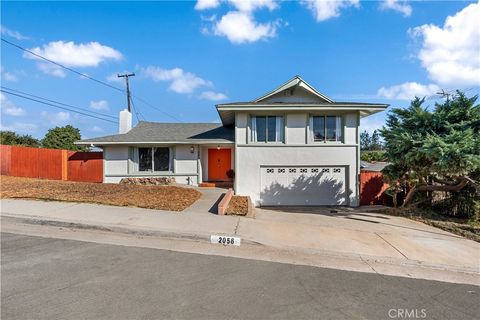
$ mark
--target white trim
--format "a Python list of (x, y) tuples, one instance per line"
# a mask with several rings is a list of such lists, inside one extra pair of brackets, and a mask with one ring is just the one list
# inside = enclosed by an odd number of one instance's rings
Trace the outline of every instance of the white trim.
[(303, 87), (310, 92), (322, 99), (330, 103), (333, 103), (334, 101), (328, 97), (319, 92), (300, 77), (296, 76), (294, 77), (278, 87), (272, 91), (254, 100), (253, 102), (258, 102), (266, 99), (278, 93), (294, 86), (304, 84), (302, 87)]
[(340, 110), (371, 110), (385, 109), (390, 105), (384, 104), (365, 105), (351, 104), (300, 104), (296, 103), (272, 104), (259, 104), (243, 103), (241, 104), (221, 104), (217, 105), (217, 110), (229, 110), (233, 111), (240, 110), (255, 110), (265, 108), (269, 108), (266, 110), (285, 109), (295, 107), (294, 111), (295, 110), (301, 110), (301, 108), (310, 109), (321, 109), (323, 110), (328, 109), (333, 111)]
[[(150, 173), (154, 175), (157, 174), (164, 174), (166, 175), (175, 173), (175, 163), (174, 158), (175, 156), (174, 147), (170, 146), (160, 147), (163, 148), (168, 148), (169, 155), (168, 164), (168, 171), (154, 171), (155, 165), (155, 153), (154, 149), (158, 147), (154, 146), (150, 147), (145, 146), (143, 147), (134, 147), (134, 160), (133, 158), (134, 166), (134, 170), (133, 174), (137, 174)], [(151, 170), (145, 171), (139, 171), (139, 148), (150, 149), (151, 151)]]
[(73, 143), (76, 145), (92, 145), (96, 146), (109, 145), (129, 145), (133, 146), (142, 145), (183, 145), (185, 144), (190, 145), (194, 144), (195, 145), (229, 145), (236, 143), (234, 141), (230, 142), (217, 142), (213, 141), (197, 142), (193, 141), (191, 142), (187, 142), (181, 141), (183, 142), (173, 141), (138, 141), (128, 142), (124, 141), (120, 142), (97, 141), (93, 142), (93, 141), (88, 142), (78, 141)]

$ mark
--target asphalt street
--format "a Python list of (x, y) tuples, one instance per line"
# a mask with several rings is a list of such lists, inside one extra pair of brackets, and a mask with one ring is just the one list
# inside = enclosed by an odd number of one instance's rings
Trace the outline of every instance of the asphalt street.
[(112, 245), (2, 233), (1, 238), (1, 319), (8, 319), (369, 319), (425, 319), (476, 319), (480, 311), (480, 290), (478, 286), (394, 277), (380, 275), (216, 256), (185, 253), (163, 250)]

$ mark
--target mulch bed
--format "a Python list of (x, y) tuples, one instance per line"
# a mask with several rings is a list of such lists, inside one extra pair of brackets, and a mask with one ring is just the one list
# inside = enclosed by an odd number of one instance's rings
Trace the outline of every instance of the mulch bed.
[(118, 206), (128, 206), (162, 210), (177, 211), (182, 211), (191, 205), (201, 197), (201, 193), (195, 189), (176, 186), (155, 186), (112, 184), (60, 181), (16, 177), (4, 176), (0, 176), (0, 198), (15, 198), (81, 202), (93, 203)]
[(225, 214), (228, 215), (236, 215), (243, 216), (247, 215), (248, 211), (248, 197), (244, 196), (232, 196), (232, 197), (226, 210)]

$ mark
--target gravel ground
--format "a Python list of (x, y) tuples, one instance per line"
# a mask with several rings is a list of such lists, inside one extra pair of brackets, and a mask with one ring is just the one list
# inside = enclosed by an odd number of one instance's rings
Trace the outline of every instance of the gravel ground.
[(132, 185), (75, 182), (48, 180), (16, 177), (4, 176), (0, 176), (0, 198), (17, 198), (51, 200), (95, 203), (119, 206), (130, 206), (162, 210), (178, 211), (182, 211), (191, 205), (201, 197), (201, 193), (195, 189), (176, 186), (154, 186)]

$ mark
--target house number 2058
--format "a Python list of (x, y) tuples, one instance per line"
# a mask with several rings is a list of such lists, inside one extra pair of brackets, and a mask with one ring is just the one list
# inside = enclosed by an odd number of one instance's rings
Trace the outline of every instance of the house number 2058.
[(211, 238), (211, 243), (226, 245), (231, 245), (240, 246), (240, 242), (241, 242), (240, 238), (236, 237), (222, 236), (216, 235), (212, 235)]

